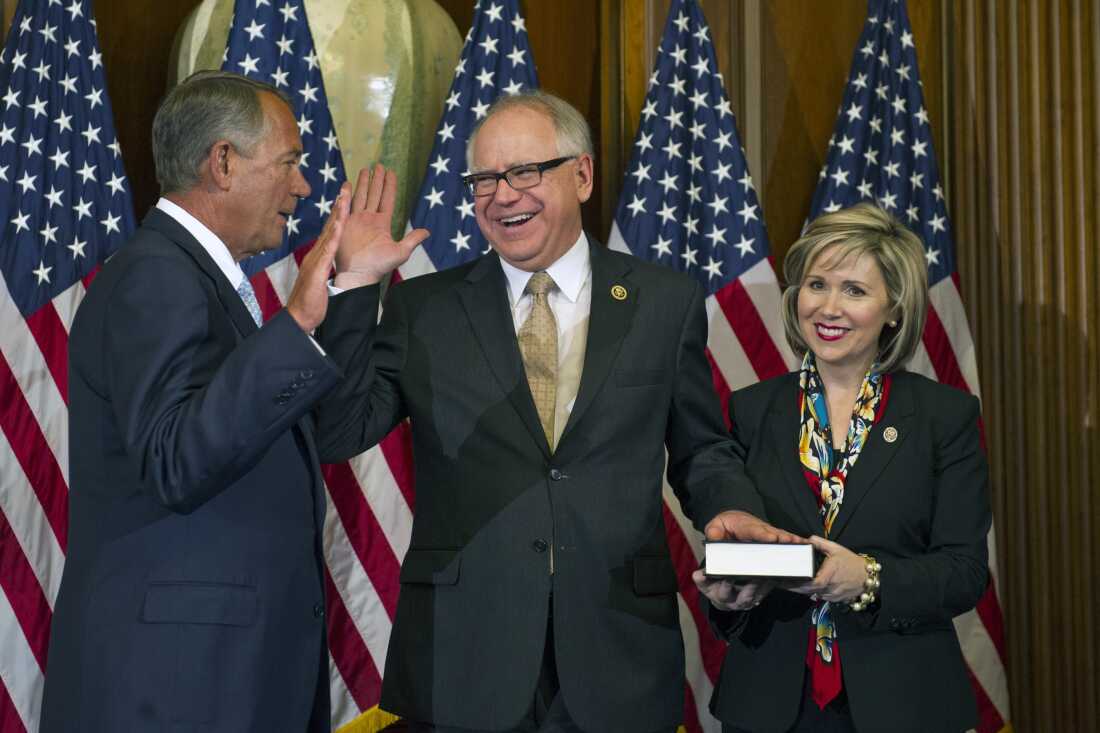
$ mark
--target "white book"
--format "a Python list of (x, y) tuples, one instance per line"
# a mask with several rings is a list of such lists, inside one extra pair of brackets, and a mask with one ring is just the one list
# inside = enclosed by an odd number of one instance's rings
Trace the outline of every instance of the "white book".
[(749, 543), (726, 541), (708, 541), (705, 545), (704, 572), (710, 576), (756, 577), (810, 579), (814, 577), (817, 565), (813, 546), (808, 544), (785, 544)]

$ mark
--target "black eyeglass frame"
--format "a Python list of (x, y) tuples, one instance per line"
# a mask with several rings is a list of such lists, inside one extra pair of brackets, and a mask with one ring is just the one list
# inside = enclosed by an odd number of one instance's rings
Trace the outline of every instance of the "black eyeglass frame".
[[(520, 164), (498, 173), (492, 172), (473, 173), (462, 177), (462, 181), (471, 195), (475, 197), (483, 197), (495, 194), (502, 180), (517, 191), (533, 188), (541, 183), (543, 175), (546, 171), (555, 168), (568, 161), (577, 158), (577, 156), (565, 156), (541, 162)], [(520, 186), (515, 185), (509, 177), (522, 169), (531, 169), (533, 167), (538, 173), (538, 181), (530, 185)], [(479, 181), (493, 179), (495, 184), (493, 190), (478, 194), (475, 190), (476, 185)]]

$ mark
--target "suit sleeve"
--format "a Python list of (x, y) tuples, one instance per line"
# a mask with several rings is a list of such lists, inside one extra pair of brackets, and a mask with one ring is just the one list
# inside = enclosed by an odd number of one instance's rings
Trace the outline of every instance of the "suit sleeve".
[(178, 260), (166, 257), (147, 257), (136, 261), (120, 278), (107, 300), (103, 337), (102, 370), (126, 450), (137, 460), (141, 485), (170, 510), (186, 513), (196, 509), (251, 469), (276, 437), (292, 426), (340, 378), (336, 365), (324, 357), (284, 310), (229, 353), (211, 337), (211, 323), (224, 316), (221, 305), (192, 273), (182, 271)]
[(939, 415), (933, 423), (935, 439), (935, 468), (934, 507), (926, 553), (912, 557), (881, 557), (881, 606), (875, 621), (875, 628), (911, 627), (925, 623), (949, 622), (951, 618), (974, 608), (986, 587), (988, 578), (987, 537), (992, 521), (988, 492), (988, 466), (980, 441), (978, 422), (979, 404), (976, 398), (967, 395), (963, 408)]
[(376, 285), (351, 289), (331, 299), (327, 318), (318, 331), (318, 339), (323, 347), (344, 370), (345, 378), (319, 406), (316, 412), (318, 424), (318, 448), (322, 462), (334, 462), (346, 460), (367, 450), (382, 440), (407, 413), (399, 388), (399, 376), (405, 361), (407, 337), (405, 309), (398, 288), (391, 289), (381, 324), (378, 323), (380, 287)]
[(705, 355), (707, 325), (703, 289), (695, 282), (694, 289), (686, 313), (678, 345), (674, 389), (666, 435), (668, 454), (668, 479), (686, 513), (700, 532), (717, 513), (728, 510), (741, 510), (763, 518), (763, 503), (756, 489), (745, 474), (743, 456), (738, 454), (722, 422), (719, 401), (713, 389), (711, 371)]

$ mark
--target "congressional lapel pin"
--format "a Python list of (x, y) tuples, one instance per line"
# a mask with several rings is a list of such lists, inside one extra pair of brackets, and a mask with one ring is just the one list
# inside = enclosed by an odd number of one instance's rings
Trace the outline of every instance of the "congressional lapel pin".
[(888, 443), (894, 443), (898, 438), (898, 433), (897, 429), (892, 426), (884, 428), (883, 435), (883, 439)]
[(616, 284), (611, 287), (610, 293), (613, 298), (618, 301), (624, 301), (628, 296), (628, 291), (623, 285)]

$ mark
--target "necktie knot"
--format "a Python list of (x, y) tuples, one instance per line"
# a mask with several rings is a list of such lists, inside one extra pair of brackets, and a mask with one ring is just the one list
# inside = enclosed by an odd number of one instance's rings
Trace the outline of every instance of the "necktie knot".
[(524, 291), (537, 298), (541, 296), (545, 297), (550, 290), (555, 287), (555, 283), (552, 277), (546, 271), (540, 271), (533, 274), (529, 279)]

